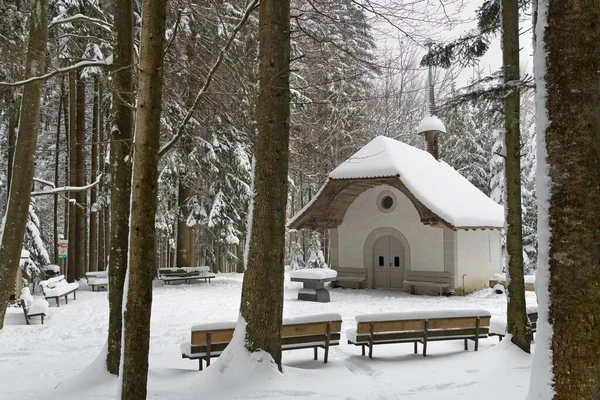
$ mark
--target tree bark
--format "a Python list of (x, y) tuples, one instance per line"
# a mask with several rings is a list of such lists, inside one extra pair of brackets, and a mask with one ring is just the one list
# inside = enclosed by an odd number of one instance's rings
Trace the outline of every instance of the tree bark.
[(155, 222), (158, 188), (158, 161), (162, 96), (165, 23), (167, 0), (145, 0), (143, 4), (141, 36), (138, 102), (135, 130), (131, 215), (130, 219), (128, 281), (126, 304), (124, 312), (124, 353), (122, 375), (122, 399), (146, 399), (152, 296), (152, 281), (155, 275)]
[[(77, 112), (76, 101), (77, 94), (76, 87), (77, 75), (76, 71), (69, 72), (69, 130), (68, 134), (69, 156), (69, 185), (73, 186), (77, 186), (77, 177), (76, 173), (77, 169), (76, 134), (76, 116)], [(76, 217), (77, 199), (75, 193), (69, 192), (69, 196), (68, 241), (67, 278), (70, 283), (76, 280), (76, 266), (77, 262), (76, 245), (77, 240)]]
[(549, 267), (549, 320), (553, 328), (551, 343), (552, 350), (555, 399), (591, 400), (600, 398), (600, 341), (597, 336), (600, 322), (600, 178), (600, 56), (598, 45), (600, 41), (600, 4), (596, 1), (564, 0), (547, 2), (548, 12), (543, 44), (546, 57), (546, 104), (549, 123), (545, 131), (548, 171), (550, 180), (549, 209), (549, 243), (540, 243), (548, 253), (548, 265), (539, 265), (542, 270)]
[[(98, 211), (94, 212), (92, 209), (97, 201), (97, 192), (98, 188), (95, 185), (90, 192), (90, 215), (89, 219), (90, 223), (89, 234), (89, 262), (88, 271), (98, 271)], [(98, 172), (98, 136), (99, 100), (98, 96), (99, 84), (99, 78), (95, 75), (94, 80), (93, 113), (92, 120), (91, 155), (91, 171), (90, 182), (95, 182)]]
[[(98, 120), (98, 152), (99, 162), (98, 166), (100, 173), (104, 174), (105, 170), (105, 154), (104, 150), (105, 142), (104, 115), (104, 111), (102, 99), (103, 99), (103, 91), (102, 82), (99, 80), (98, 95), (98, 113), (99, 111)], [(106, 268), (106, 248), (105, 243), (107, 232), (105, 222), (105, 213), (106, 209), (103, 206), (98, 212), (98, 270), (103, 272)], [(99, 193), (104, 193), (104, 186), (102, 182), (100, 182), (98, 190)]]
[[(76, 115), (76, 142), (75, 146), (76, 158), (76, 186), (86, 186), (86, 157), (85, 153), (86, 137), (86, 121), (85, 117), (86, 95), (86, 84), (83, 78), (78, 77), (76, 85), (77, 90)], [(75, 275), (75, 279), (84, 278), (87, 266), (87, 191), (77, 191), (76, 196), (78, 206), (75, 208), (76, 216), (76, 243), (75, 248), (76, 254)]]
[[(10, 186), (13, 168), (14, 153), (15, 151), (17, 135), (17, 130), (19, 118), (18, 115), (19, 113), (17, 107), (10, 107), (8, 115), (8, 128), (7, 165), (7, 190), (10, 190)], [(7, 197), (8, 200), (8, 194)]]
[[(62, 115), (64, 96), (64, 80), (61, 80), (60, 93), (59, 105), (57, 121), (57, 127), (55, 141), (55, 149), (54, 182), (55, 188), (59, 186), (60, 139), (60, 130)], [(53, 197), (53, 210), (54, 214), (53, 221), (53, 243), (54, 247), (53, 251), (54, 257), (54, 262), (57, 266), (59, 264), (58, 251), (58, 230), (58, 214), (59, 202), (58, 195), (56, 192)]]
[(521, 174), (520, 155), (521, 151), (520, 134), (520, 91), (517, 84), (520, 80), (519, 47), (519, 16), (517, 0), (502, 0), (502, 38), (504, 85), (514, 88), (504, 98), (505, 148), (506, 148), (505, 167), (506, 191), (507, 198), (506, 203), (508, 268), (507, 281), (507, 332), (512, 334), (512, 342), (529, 354), (530, 348), (531, 335), (527, 317), (524, 284), (521, 191)]
[[(5, 305), (13, 291), (19, 267), (19, 263), (29, 212), (29, 208), (33, 183), (35, 155), (40, 121), (40, 110), (42, 91), (42, 81), (27, 84), (23, 89), (20, 111), (19, 132), (16, 143), (13, 167), (15, 171), (20, 171), (12, 177), (8, 202), (4, 219), (4, 228), (1, 234), (0, 247), (0, 296), (1, 300), (0, 313), (0, 328), (2, 330), (6, 311)], [(25, 70), (25, 77), (39, 76), (45, 72), (45, 58), (48, 33), (47, 24), (48, 4), (47, 0), (30, 1), (31, 16), (29, 23), (29, 40)]]
[(122, 315), (123, 290), (127, 268), (131, 181), (131, 168), (130, 151), (133, 134), (133, 120), (134, 86), (133, 75), (134, 53), (134, 8), (133, 0), (115, 0), (115, 33), (113, 106), (114, 123), (111, 132), (110, 157), (111, 187), (110, 222), (109, 289), (109, 320), (107, 366), (108, 371), (113, 374), (119, 373), (121, 355)]
[(246, 348), (250, 351), (264, 350), (270, 354), (281, 371), (281, 331), (283, 304), (283, 291), (288, 162), (289, 158), (289, 65), (290, 43), (290, 0), (264, 0), (260, 2), (259, 21), (259, 94), (256, 108), (258, 131), (254, 144), (255, 159), (253, 209), (247, 268), (244, 278), (242, 291), (241, 314), (246, 321)]
[[(178, 204), (179, 212), (177, 228), (177, 267), (191, 267), (195, 266), (194, 261), (193, 230), (187, 224), (187, 218), (189, 214), (189, 209), (187, 205), (187, 201), (192, 195), (192, 194), (185, 179), (185, 172), (181, 172), (178, 182)], [(185, 146), (186, 150), (189, 147)]]

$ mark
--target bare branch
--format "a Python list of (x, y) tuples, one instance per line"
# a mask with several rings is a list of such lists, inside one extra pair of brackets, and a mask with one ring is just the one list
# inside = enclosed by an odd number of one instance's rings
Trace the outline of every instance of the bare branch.
[(43, 179), (34, 177), (33, 179), (34, 181), (44, 185), (49, 186), (53, 188), (55, 187), (54, 183)]
[(191, 118), (194, 112), (204, 95), (212, 80), (217, 69), (218, 69), (222, 62), (226, 53), (233, 42), (237, 34), (241, 29), (249, 18), (250, 15), (259, 3), (259, 0), (253, 0), (246, 9), (241, 19), (233, 30), (224, 47), (221, 49), (215, 62), (208, 73), (204, 84), (198, 93), (195, 99), (174, 136), (159, 150), (159, 158), (165, 155), (180, 139), (183, 135), (185, 127)]
[(37, 196), (49, 195), (57, 193), (70, 192), (77, 192), (84, 191), (88, 190), (97, 185), (101, 182), (102, 174), (100, 174), (97, 178), (95, 182), (89, 184), (84, 186), (68, 186), (60, 187), (45, 191), (39, 191), (30, 193), (32, 197)]
[(98, 26), (112, 33), (113, 26), (109, 23), (100, 19), (95, 18), (86, 16), (82, 14), (78, 14), (65, 18), (53, 21), (49, 24), (48, 29), (51, 29), (56, 26), (63, 24), (74, 22), (85, 22), (94, 25)]
[(95, 60), (88, 60), (86, 61), (82, 61), (65, 68), (59, 68), (44, 75), (40, 76), (32, 77), (21, 81), (11, 82), (0, 82), (0, 87), (17, 87), (26, 85), (33, 82), (42, 80), (43, 81), (48, 79), (56, 75), (69, 72), (75, 70), (88, 67), (106, 67), (111, 65), (105, 61)]

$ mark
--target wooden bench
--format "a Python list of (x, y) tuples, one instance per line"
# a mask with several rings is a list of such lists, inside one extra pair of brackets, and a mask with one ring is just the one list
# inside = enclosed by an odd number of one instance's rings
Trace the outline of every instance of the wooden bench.
[(107, 289), (109, 281), (108, 280), (108, 271), (94, 271), (85, 273), (88, 285), (92, 288), (92, 291), (95, 291), (96, 287), (98, 290), (103, 289)]
[(418, 286), (434, 288), (438, 288), (440, 297), (443, 293), (443, 290), (449, 288), (451, 283), (451, 276), (450, 272), (421, 271), (406, 271), (404, 285), (409, 287), (409, 293), (414, 294), (414, 290), (415, 286)]
[(55, 299), (57, 307), (61, 306), (60, 305), (58, 300), (64, 296), (66, 304), (68, 304), (68, 295), (72, 293), (75, 301), (76, 299), (76, 292), (79, 288), (79, 284), (75, 282), (71, 283), (67, 283), (64, 279), (64, 275), (44, 281), (40, 282), (40, 284), (46, 300)]
[[(29, 320), (33, 317), (41, 317), (41, 323), (43, 326), (48, 306), (48, 302), (45, 300), (39, 299), (32, 304), (28, 306), (25, 301), (19, 300), (18, 304), (23, 310), (23, 311), (27, 325), (29, 325)], [(44, 301), (46, 303), (39, 303), (40, 300)]]
[[(314, 360), (318, 359), (318, 348), (324, 348), (324, 363), (328, 363), (329, 347), (339, 344), (342, 320), (340, 314), (323, 314), (284, 320), (282, 327), (282, 350), (292, 350), (314, 348)], [(226, 322), (222, 323), (205, 324), (192, 327), (191, 338), (191, 343), (181, 343), (182, 358), (199, 359), (199, 369), (203, 370), (203, 359), (210, 367), (210, 359), (217, 357), (223, 352), (232, 339), (236, 322)]]
[(363, 268), (349, 268), (343, 267), (341, 268), (335, 268), (338, 273), (336, 282), (332, 282), (332, 287), (343, 287), (347, 286), (343, 283), (348, 283), (352, 282), (356, 288), (364, 288), (367, 280), (367, 270)]
[[(507, 325), (507, 321), (505, 320), (499, 323), (497, 319), (493, 319), (490, 328), (489, 336), (498, 336), (500, 342), (506, 335)], [(537, 326), (538, 314), (537, 306), (528, 306), (526, 310), (531, 332), (531, 341), (535, 340), (534, 339), (534, 334), (537, 330)]]
[(421, 311), (379, 314), (356, 316), (357, 328), (347, 331), (348, 344), (362, 347), (362, 355), (365, 356), (365, 347), (369, 347), (369, 358), (373, 358), (373, 347), (379, 344), (414, 343), (414, 353), (417, 354), (417, 343), (421, 343), (423, 347), (423, 357), (427, 355), (427, 343), (433, 341), (464, 340), (464, 349), (468, 350), (467, 340), (475, 341), (475, 351), (478, 350), (479, 339), (488, 337), (490, 321), (490, 313), (484, 310), (440, 310), (438, 311)]
[(210, 280), (216, 276), (210, 272), (210, 268), (207, 266), (203, 266), (199, 267), (192, 267), (170, 268), (159, 268), (158, 279), (163, 281), (167, 285), (172, 282), (183, 281), (188, 284), (193, 280), (198, 280), (202, 279), (206, 282), (210, 283)]

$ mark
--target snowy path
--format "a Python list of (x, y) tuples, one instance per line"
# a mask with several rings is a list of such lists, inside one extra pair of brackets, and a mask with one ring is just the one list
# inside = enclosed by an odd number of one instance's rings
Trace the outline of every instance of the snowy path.
[[(464, 352), (462, 341), (429, 343), (427, 359), (413, 353), (411, 343), (374, 347), (374, 360), (360, 356), (360, 348), (343, 344), (331, 350), (329, 364), (323, 365), (321, 352), (319, 361), (312, 361), (312, 349), (284, 352), (285, 374), (277, 379), (253, 379), (252, 371), (236, 380), (224, 382), (208, 382), (208, 373), (197, 371), (198, 362), (180, 358), (179, 344), (190, 339), (190, 326), (199, 323), (237, 319), (241, 287), (241, 276), (220, 274), (211, 284), (199, 283), (164, 286), (161, 282), (155, 282), (151, 332), (149, 398), (172, 399), (293, 399), (301, 398), (324, 399), (396, 399), (401, 397), (419, 399), (487, 399), (524, 398), (527, 391), (531, 358), (508, 343), (498, 344), (496, 337), (481, 342), (479, 352)], [(52, 303), (46, 325), (25, 325), (21, 309), (9, 309), (4, 328), (0, 333), (0, 399), (59, 398), (63, 399), (114, 398), (116, 380), (103, 374), (101, 361), (87, 368), (99, 355), (105, 342), (108, 319), (108, 303), (106, 292), (92, 292), (83, 285), (76, 299), (58, 308)], [(486, 290), (467, 297), (444, 298), (427, 296), (411, 296), (400, 292), (344, 289), (331, 290), (332, 302), (323, 304), (297, 301), (296, 296), (301, 283), (291, 283), (286, 277), (284, 316), (289, 317), (337, 311), (343, 316), (343, 331), (355, 325), (354, 316), (361, 314), (395, 311), (458, 308), (482, 308), (490, 311), (494, 318), (505, 318), (505, 298)], [(528, 291), (528, 303), (535, 304), (535, 296)]]

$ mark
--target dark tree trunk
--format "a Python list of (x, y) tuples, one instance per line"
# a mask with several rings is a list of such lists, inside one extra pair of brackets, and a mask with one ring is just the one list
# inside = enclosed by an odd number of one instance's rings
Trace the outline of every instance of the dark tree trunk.
[(187, 218), (189, 214), (189, 210), (187, 203), (192, 194), (188, 187), (186, 180), (185, 173), (181, 173), (178, 184), (178, 201), (179, 215), (177, 227), (177, 267), (190, 267), (195, 266), (193, 254), (194, 250), (193, 241), (193, 229), (187, 226)]
[[(97, 201), (97, 188), (95, 185), (90, 192), (90, 209), (89, 248), (89, 262), (88, 271), (98, 271), (98, 216), (99, 212), (93, 210), (94, 206)], [(96, 75), (94, 78), (93, 114), (92, 121), (91, 154), (91, 171), (90, 182), (95, 182), (98, 175), (98, 136), (99, 100), (98, 93), (99, 79)]]
[(155, 220), (158, 190), (158, 161), (162, 96), (165, 24), (167, 0), (144, 0), (142, 13), (144, 17), (141, 36), (138, 100), (135, 130), (131, 216), (130, 239), (126, 309), (124, 313), (124, 349), (122, 384), (122, 399), (146, 399), (152, 296), (152, 281), (155, 275)]
[(281, 331), (283, 304), (283, 293), (287, 183), (289, 152), (289, 114), (290, 4), (289, 0), (262, 0), (260, 4), (259, 21), (259, 93), (256, 112), (257, 116), (258, 134), (255, 138), (254, 147), (255, 158), (253, 212), (247, 266), (242, 289), (241, 314), (246, 321), (246, 347), (249, 351), (264, 350), (270, 354), (281, 370)]
[[(69, 130), (68, 134), (69, 140), (69, 177), (68, 181), (70, 186), (77, 186), (77, 159), (76, 144), (77, 140), (76, 133), (76, 117), (77, 111), (76, 102), (77, 93), (76, 89), (77, 75), (76, 71), (69, 72)], [(76, 196), (74, 192), (69, 192), (68, 244), (67, 273), (67, 279), (71, 282), (76, 280), (77, 276), (76, 270), (77, 260), (77, 239), (76, 218), (78, 205), (76, 204), (77, 200)]]
[[(77, 90), (76, 133), (76, 143), (75, 147), (76, 155), (76, 185), (81, 187), (86, 185), (86, 162), (85, 164), (86, 126), (85, 112), (86, 106), (86, 86), (85, 82), (82, 78), (78, 78), (76, 85)], [(76, 215), (76, 241), (75, 252), (76, 258), (75, 271), (75, 279), (84, 278), (87, 266), (87, 191), (78, 191), (75, 196), (77, 200), (78, 205), (75, 209)]]
[[(9, 110), (8, 132), (7, 155), (7, 190), (9, 190), (10, 186), (13, 168), (14, 155), (16, 144), (17, 134), (17, 130), (19, 118), (18, 115), (20, 115), (16, 106)], [(8, 200), (8, 193), (7, 198)]]
[[(64, 80), (61, 80), (60, 93), (59, 105), (57, 121), (57, 127), (55, 141), (55, 155), (54, 184), (55, 188), (59, 186), (59, 178), (60, 144), (60, 131), (64, 97)], [(54, 241), (53, 239), (54, 248), (53, 252), (54, 256), (54, 262), (57, 266), (59, 264), (58, 253), (58, 213), (59, 203), (58, 194), (54, 194), (53, 199), (53, 210), (54, 214), (53, 221), (53, 233)]]
[[(4, 219), (4, 229), (1, 236), (0, 251), (0, 327), (2, 330), (6, 311), (6, 304), (14, 288), (28, 218), (35, 165), (34, 165), (38, 134), (40, 123), (40, 112), (43, 81), (36, 81), (24, 86), (23, 91), (20, 112), (19, 133), (16, 143), (13, 170), (20, 172), (12, 177), (8, 202)], [(48, 33), (47, 22), (48, 4), (47, 0), (30, 1), (31, 16), (29, 23), (29, 40), (25, 70), (25, 78), (42, 75), (45, 71), (45, 58)]]
[(133, 136), (133, 117), (132, 106), (134, 102), (133, 93), (134, 89), (133, 76), (134, 50), (134, 25), (133, 0), (115, 0), (115, 21), (114, 80), (113, 103), (114, 127), (111, 131), (110, 158), (111, 184), (110, 225), (109, 286), (109, 321), (107, 366), (109, 373), (118, 374), (121, 355), (122, 315), (123, 289), (127, 267), (131, 182), (131, 143)]
[[(98, 158), (99, 156), (98, 166), (100, 173), (105, 174), (105, 154), (104, 149), (106, 144), (105, 141), (104, 117), (103, 96), (103, 91), (102, 82), (99, 80), (98, 95)], [(98, 250), (98, 270), (104, 271), (106, 263), (105, 262), (106, 258), (105, 254), (106, 250), (105, 243), (107, 232), (105, 224), (105, 206), (98, 210), (98, 244), (97, 242)], [(104, 193), (104, 186), (101, 181), (99, 185), (98, 192), (102, 194)]]
[[(65, 185), (70, 184), (70, 177), (69, 173), (70, 169), (70, 141), (69, 134), (70, 130), (69, 119), (69, 101), (63, 97), (63, 115), (65, 134), (65, 147), (64, 170), (64, 179)], [(63, 234), (65, 240), (69, 240), (70, 214), (70, 206), (68, 192), (64, 198), (64, 208), (63, 212), (64, 216), (63, 221)], [(66, 259), (62, 259), (61, 268), (62, 274), (68, 276), (68, 258)], [(71, 248), (67, 248), (68, 252), (70, 252)]]
[(508, 264), (507, 330), (512, 336), (512, 341), (525, 352), (530, 353), (530, 330), (527, 317), (525, 296), (523, 264), (522, 217), (521, 199), (520, 132), (520, 92), (516, 83), (520, 81), (519, 46), (519, 16), (517, 0), (502, 0), (502, 22), (503, 32), (502, 37), (504, 84), (512, 89), (504, 98), (505, 146), (506, 150), (505, 169), (507, 197), (507, 242)]
[(553, 362), (555, 399), (593, 400), (600, 398), (600, 342), (597, 333), (600, 328), (600, 77), (600, 53), (597, 48), (600, 41), (600, 3), (581, 0), (548, 1), (547, 24), (542, 44), (546, 54), (546, 102), (549, 123), (545, 131), (548, 171), (550, 180), (549, 217), (549, 243), (539, 243), (544, 253), (548, 250), (550, 278), (549, 289), (550, 300), (549, 319), (553, 329), (551, 346)]

